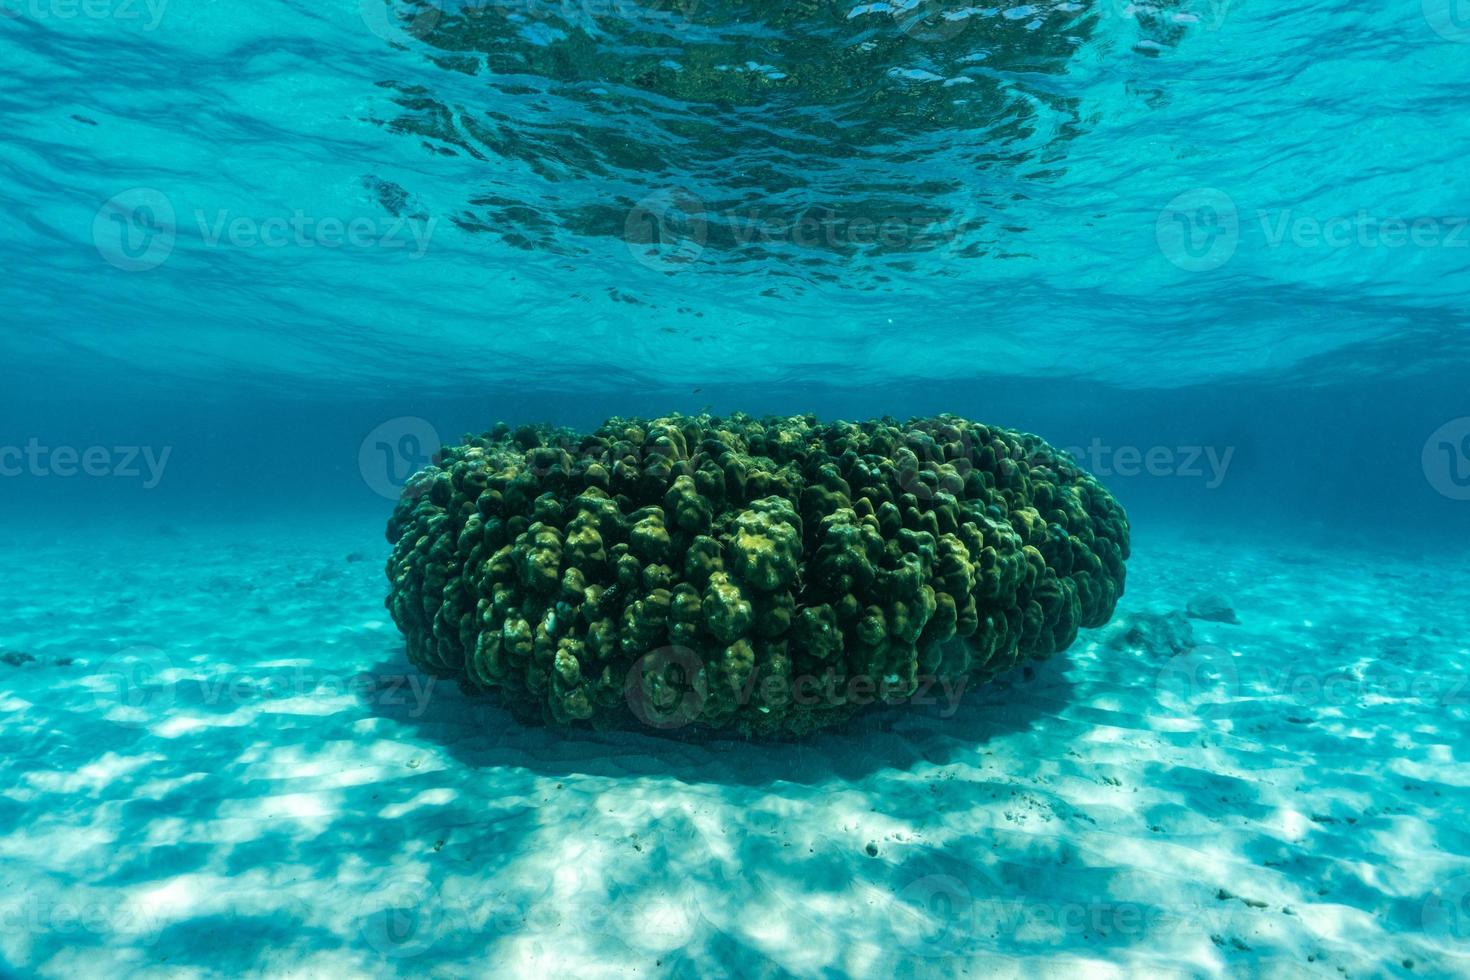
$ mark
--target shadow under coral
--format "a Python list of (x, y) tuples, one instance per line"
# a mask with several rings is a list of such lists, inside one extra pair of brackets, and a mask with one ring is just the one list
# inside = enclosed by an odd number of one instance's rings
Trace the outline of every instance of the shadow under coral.
[(1065, 673), (1067, 653), (1023, 666), (988, 682), (971, 684), (948, 697), (936, 687), (926, 699), (870, 707), (843, 724), (798, 742), (744, 740), (695, 730), (597, 731), (590, 729), (523, 724), (491, 697), (466, 694), (453, 682), (421, 675), (403, 654), (373, 666), (372, 675), (393, 680), (362, 696), (363, 704), (374, 714), (411, 730), (416, 736), (438, 742), (458, 761), (475, 768), (520, 767), (541, 775), (660, 776), (690, 784), (709, 783), (757, 786), (781, 781), (812, 786), (832, 779), (851, 780), (885, 770), (906, 770), (921, 764), (941, 765), (995, 737), (1029, 730), (1070, 700), (1073, 685)]

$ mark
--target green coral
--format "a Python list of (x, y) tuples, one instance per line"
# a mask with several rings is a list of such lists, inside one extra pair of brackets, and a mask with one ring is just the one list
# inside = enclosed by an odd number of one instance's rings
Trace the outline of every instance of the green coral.
[(840, 722), (869, 702), (907, 698), (926, 680), (950, 685), (984, 679), (1067, 647), (1082, 628), (1105, 624), (1123, 590), (1130, 532), (1123, 510), (1089, 474), (1035, 436), (952, 417), (824, 424), (811, 417), (759, 419), (736, 415), (612, 420), (588, 436), (542, 427), (498, 428), (453, 447), (411, 480), (390, 521), (389, 607), (419, 668), (498, 697), (524, 719), (605, 727), (698, 725), (763, 736), (798, 736)]

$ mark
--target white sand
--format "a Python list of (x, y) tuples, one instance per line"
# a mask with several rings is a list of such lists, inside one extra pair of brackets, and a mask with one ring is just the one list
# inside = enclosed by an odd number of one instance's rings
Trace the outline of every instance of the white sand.
[(1193, 621), (1197, 649), (1180, 657), (1110, 646), (1098, 632), (1035, 672), (966, 694), (957, 716), (905, 705), (797, 746), (694, 745), (641, 735), (567, 737), (517, 726), (498, 710), (466, 701), (449, 685), (371, 687), (410, 670), (385, 610), (378, 525), (341, 523), (184, 529), (177, 538), (102, 529), (58, 529), (54, 540), (10, 539), (0, 589), (8, 601), (0, 645), (37, 658), (0, 671), (0, 971), (61, 977), (470, 975), (617, 976), (1441, 975), (1470, 972), (1470, 695), (1462, 566), (1349, 548), (1219, 546), (1140, 528), (1121, 614), (1182, 608), (1192, 593), (1217, 589), (1233, 600), (1241, 625)]

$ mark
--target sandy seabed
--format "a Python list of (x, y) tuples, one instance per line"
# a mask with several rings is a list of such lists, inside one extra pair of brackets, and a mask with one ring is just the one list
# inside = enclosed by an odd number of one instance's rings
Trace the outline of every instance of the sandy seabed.
[[(1470, 654), (1464, 562), (1350, 547), (1199, 539), (1187, 533), (1139, 528), (1119, 617), (1056, 658), (945, 703), (894, 706), (798, 745), (694, 744), (639, 733), (566, 735), (518, 726), (503, 712), (414, 673), (382, 604), (384, 545), (377, 524), (344, 520), (132, 530), (97, 528), (10, 536), (0, 582), (7, 603), (0, 644), (0, 974), (65, 977), (539, 976), (1433, 976), (1470, 973)], [(1241, 622), (1154, 620), (1204, 591), (1226, 596)]]

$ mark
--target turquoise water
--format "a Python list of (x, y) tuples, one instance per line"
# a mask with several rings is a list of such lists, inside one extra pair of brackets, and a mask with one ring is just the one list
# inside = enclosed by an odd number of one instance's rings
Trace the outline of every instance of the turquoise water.
[[(119, 370), (197, 385), (250, 382), (295, 393), (363, 393), (402, 378), (450, 392), (527, 382), (583, 391), (724, 381), (839, 385), (1044, 376), (1148, 387), (1231, 381), (1322, 383), (1464, 363), (1453, 337), (1469, 258), (1459, 96), (1469, 33), (1452, 0), (1405, 0), (1364, 9), (1333, 3), (1006, 4), (945, 9), (920, 24), (882, 4), (640, 4), (627, 0), (430, 5), (358, 3), (228, 5), (114, 0), (82, 8), (55, 0), (7, 0), (4, 167), (6, 307), (25, 310), (25, 363), (74, 375), (85, 352)], [(98, 252), (143, 248), (149, 220), (159, 223), (143, 275), (98, 263)], [(1421, 244), (1381, 245), (1383, 222), (1432, 220)], [(646, 233), (648, 212), (660, 215), (669, 244), (650, 255), (627, 241)], [(1332, 243), (1280, 230), (1282, 220), (1335, 229)], [(362, 227), (355, 246), (331, 224)], [(910, 341), (918, 329), (945, 357)]]
[[(1464, 669), (1470, 442), (1465, 295), (1470, 276), (1469, 6), (1462, 0), (995, 3), (636, 0), (270, 0), (246, 6), (190, 0), (0, 0), (0, 355), (1, 581), (11, 606), (0, 628), (0, 975), (730, 975), (1462, 975), (1470, 969)], [(1003, 678), (953, 714), (900, 711), (787, 748), (531, 729), (457, 691), (428, 694), (383, 606), (384, 524), (407, 478), (442, 446), (500, 421), (594, 428), (606, 418), (709, 411), (860, 419), (948, 412), (1037, 433), (1070, 452), (1128, 508), (1136, 545), (1115, 621), (1033, 671)], [(1239, 623), (1186, 613), (1212, 595), (1233, 606)]]

